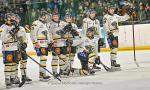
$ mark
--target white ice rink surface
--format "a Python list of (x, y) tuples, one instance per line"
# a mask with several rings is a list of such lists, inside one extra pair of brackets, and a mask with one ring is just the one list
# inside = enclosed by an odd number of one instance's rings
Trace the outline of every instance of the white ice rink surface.
[[(14, 88), (9, 90), (63, 90), (61, 89), (66, 90), (150, 90), (150, 51), (137, 51), (136, 54), (137, 58), (137, 62), (139, 62), (140, 67), (137, 68), (137, 67), (134, 62), (133, 56), (133, 52), (131, 51), (127, 51), (125, 52), (119, 52), (118, 55), (118, 63), (120, 63), (122, 68), (122, 71), (114, 72), (107, 72), (104, 70), (101, 71), (96, 73), (96, 75), (92, 76), (81, 77), (77, 77), (63, 78), (61, 83), (55, 79), (52, 79), (49, 83), (45, 82), (39, 82), (38, 79), (38, 72), (39, 70), (38, 65), (29, 59), (27, 69), (28, 67), (28, 77), (29, 75), (33, 80), (32, 84), (24, 85), (24, 86), (20, 88)], [(4, 82), (4, 77), (3, 68), (2, 59), (0, 62), (0, 89), (4, 90), (5, 87)], [(101, 59), (106, 65), (110, 66), (110, 62), (109, 59), (110, 57), (108, 52), (106, 53), (101, 53)], [(50, 70), (51, 70), (50, 61), (51, 63), (51, 58), (49, 57), (47, 68)], [(76, 60), (74, 66), (75, 67), (80, 67), (80, 64), (78, 60)], [(37, 56), (32, 57), (36, 59), (39, 61), (38, 58), (35, 57)]]

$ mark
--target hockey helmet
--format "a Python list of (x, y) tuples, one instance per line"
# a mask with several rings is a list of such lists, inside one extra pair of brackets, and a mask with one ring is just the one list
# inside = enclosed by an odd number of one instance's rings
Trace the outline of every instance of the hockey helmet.
[(108, 5), (107, 9), (114, 9), (116, 8), (112, 5)]
[(85, 52), (79, 52), (77, 55), (80, 61), (86, 62), (87, 61), (88, 63), (88, 56), (89, 54)]
[(93, 39), (94, 37), (95, 31), (95, 27), (91, 27), (87, 29), (86, 33), (87, 37)]
[(93, 14), (94, 12), (96, 15), (96, 11), (94, 9), (90, 9), (89, 12), (89, 14)]
[(66, 13), (65, 18), (64, 16), (65, 20), (67, 18), (72, 18), (72, 15), (70, 13)]
[(16, 15), (17, 14), (11, 13), (7, 13), (5, 16), (5, 21), (10, 21), (11, 19), (15, 19)]
[(42, 17), (48, 15), (47, 11), (43, 10), (39, 12), (39, 17)]
[(53, 12), (52, 15), (53, 17), (55, 15), (60, 16), (58, 12)]

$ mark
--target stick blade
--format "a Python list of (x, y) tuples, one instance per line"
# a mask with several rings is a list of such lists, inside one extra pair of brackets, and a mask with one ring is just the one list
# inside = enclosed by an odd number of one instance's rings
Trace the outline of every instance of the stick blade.
[(138, 62), (136, 61), (134, 61), (137, 67), (140, 67)]

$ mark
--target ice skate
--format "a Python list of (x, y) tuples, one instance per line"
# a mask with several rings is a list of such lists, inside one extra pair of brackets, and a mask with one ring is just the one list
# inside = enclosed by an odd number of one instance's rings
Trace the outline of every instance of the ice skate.
[(111, 63), (111, 71), (121, 71), (120, 63), (119, 65), (118, 63), (117, 65), (116, 60), (112, 60)]
[(22, 81), (24, 81), (25, 79), (26, 84), (30, 84), (32, 82), (32, 78), (31, 80), (28, 76), (22, 75)]
[(14, 87), (18, 87), (19, 83), (20, 85), (20, 81), (19, 77), (16, 76), (15, 78), (11, 78), (11, 80), (10, 81), (13, 86)]
[(44, 73), (40, 73), (40, 81), (46, 82), (50, 80), (50, 76), (48, 76), (45, 74)]
[(11, 89), (12, 87), (12, 82), (11, 84), (10, 79), (6, 79), (5, 77), (6, 89)]

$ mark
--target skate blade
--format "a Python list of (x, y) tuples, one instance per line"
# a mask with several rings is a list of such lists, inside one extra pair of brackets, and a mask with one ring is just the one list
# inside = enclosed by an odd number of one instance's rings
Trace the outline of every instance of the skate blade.
[(91, 73), (88, 75), (84, 75), (87, 76), (91, 76), (95, 75), (95, 73)]
[(32, 81), (26, 81), (25, 84), (32, 84)]
[(11, 88), (15, 88), (19, 86), (19, 84), (12, 84)]
[(121, 68), (119, 67), (111, 67), (111, 72), (117, 71), (121, 71)]
[(6, 86), (6, 89), (10, 89), (14, 87), (11, 86)]
[(67, 78), (73, 75), (71, 74), (69, 75), (60, 75), (60, 78)]
[(43, 82), (47, 82), (51, 80), (49, 79), (40, 79), (39, 81)]
[(94, 69), (95, 72), (97, 72), (101, 71), (101, 69)]

